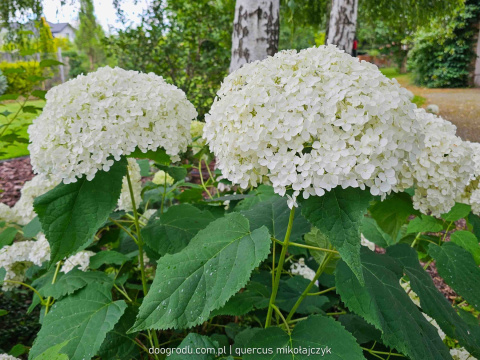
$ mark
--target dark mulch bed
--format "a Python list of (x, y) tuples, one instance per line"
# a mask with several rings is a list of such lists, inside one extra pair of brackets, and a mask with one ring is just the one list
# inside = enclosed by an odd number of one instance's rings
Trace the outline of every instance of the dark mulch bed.
[(29, 157), (0, 162), (0, 187), (4, 192), (0, 194), (0, 202), (4, 203), (12, 207), (16, 203), (20, 196), (20, 191), (26, 181), (30, 180), (34, 177)]

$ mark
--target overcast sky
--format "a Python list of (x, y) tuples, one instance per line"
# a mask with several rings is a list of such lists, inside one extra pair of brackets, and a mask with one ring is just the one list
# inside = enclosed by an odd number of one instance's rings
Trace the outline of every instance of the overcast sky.
[[(54, 23), (63, 22), (68, 22), (75, 26), (78, 21), (79, 0), (67, 0), (65, 5), (61, 6), (61, 0), (43, 0), (44, 14), (47, 20)], [(120, 28), (124, 27), (118, 22), (115, 8), (114, 8), (112, 0), (94, 0), (95, 11), (96, 17), (98, 21), (107, 32), (109, 27)], [(124, 11), (125, 15), (130, 23), (138, 24), (140, 16), (147, 7), (150, 0), (137, 0), (135, 5), (135, 0), (122, 0), (122, 8)], [(74, 5), (69, 5), (73, 2)]]

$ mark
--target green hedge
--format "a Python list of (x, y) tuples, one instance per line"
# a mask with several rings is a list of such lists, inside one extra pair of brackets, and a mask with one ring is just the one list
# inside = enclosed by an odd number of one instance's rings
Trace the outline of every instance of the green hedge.
[[(8, 86), (6, 93), (11, 94), (17, 93), (22, 94), (29, 93), (32, 89), (33, 84), (33, 80), (32, 76), (41, 77), (44, 71), (40, 68), (38, 63), (34, 61), (22, 62), (17, 62), (13, 63), (3, 62), (0, 63), (0, 69), (6, 77)], [(26, 71), (20, 73), (16, 72), (10, 72), (14, 70), (22, 69)]]

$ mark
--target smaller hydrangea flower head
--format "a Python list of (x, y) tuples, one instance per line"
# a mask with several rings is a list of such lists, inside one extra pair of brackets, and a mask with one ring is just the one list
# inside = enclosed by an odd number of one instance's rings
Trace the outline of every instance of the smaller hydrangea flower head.
[(464, 192), (472, 177), (475, 165), (472, 158), (472, 148), (468, 143), (461, 140), (456, 134), (456, 127), (452, 123), (422, 109), (417, 109), (416, 114), (424, 135), (425, 146), (413, 165), (413, 178), (415, 185), (415, 193), (413, 197), (414, 207), (423, 213), (438, 216), (448, 212), (454, 205), (459, 196)]
[[(135, 159), (131, 158), (128, 158), (128, 166), (127, 166), (130, 178), (134, 196), (136, 206), (139, 207), (141, 200), (141, 192), (142, 188), (141, 177), (141, 172), (140, 167)], [(127, 177), (125, 176), (122, 181), (122, 187), (119, 200), (117, 206), (119, 210), (123, 210), (128, 212), (133, 210), (133, 206), (129, 187)]]
[(458, 202), (463, 203), (471, 205), (472, 211), (475, 214), (480, 215), (480, 144), (475, 142), (465, 142), (469, 147), (471, 151), (471, 157), (473, 161), (474, 171), (472, 175), (469, 183), (466, 187), (462, 194), (455, 200)]
[(407, 164), (412, 163), (422, 144), (418, 135), (419, 127), (410, 98), (411, 94), (396, 82), (385, 77), (374, 64), (361, 62), (333, 46), (322, 46), (297, 52), (293, 50), (281, 52), (272, 57), (245, 65), (227, 77), (221, 87), (206, 119), (204, 136), (211, 150), (217, 157), (218, 167), (226, 178), (244, 188), (262, 183), (272, 184), (276, 192), (283, 196), (289, 188), (294, 192), (288, 203), (295, 207), (295, 198), (302, 192), (305, 199), (311, 195), (322, 196), (325, 192), (337, 187), (369, 187), (372, 194), (385, 196), (392, 191), (403, 191), (400, 179), (403, 175), (409, 177)]
[(201, 150), (201, 149), (205, 144), (205, 140), (202, 138), (203, 130), (205, 123), (200, 121), (195, 120), (191, 122), (191, 127), (190, 131), (193, 142), (192, 143), (192, 150), (193, 154), (195, 154)]
[(179, 159), (178, 154), (185, 151), (190, 141), (190, 123), (197, 115), (195, 108), (187, 99), (183, 91), (165, 82), (163, 78), (152, 73), (147, 74), (115, 68), (104, 67), (85, 76), (81, 76), (53, 88), (46, 95), (47, 101), (42, 113), (29, 128), (30, 142), (29, 148), (33, 168), (36, 173), (59, 176), (67, 183), (76, 181), (76, 178), (86, 175), (88, 180), (92, 180), (97, 171), (102, 169), (108, 171), (115, 160), (119, 160), (121, 156), (131, 154), (137, 147), (143, 152), (164, 148), (174, 161)]
[(88, 268), (90, 262), (90, 258), (95, 255), (95, 253), (91, 251), (80, 251), (78, 253), (67, 258), (61, 268), (60, 271), (64, 273), (68, 273), (70, 271), (74, 268), (78, 266), (78, 269), (82, 271), (86, 271)]
[(157, 185), (163, 185), (166, 183), (167, 186), (169, 186), (173, 184), (174, 183), (174, 179), (167, 173), (166, 173), (162, 170), (160, 170), (156, 172), (153, 177), (152, 182)]

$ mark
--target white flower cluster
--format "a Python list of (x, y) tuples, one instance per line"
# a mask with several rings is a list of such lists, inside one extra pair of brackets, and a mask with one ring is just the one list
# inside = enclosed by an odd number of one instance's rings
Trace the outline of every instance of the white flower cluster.
[(0, 360), (21, 360), (13, 356), (6, 354), (0, 354)]
[(457, 197), (456, 201), (458, 202), (465, 203), (471, 205), (472, 212), (480, 216), (480, 144), (478, 143), (467, 142), (468, 146), (470, 146), (471, 151), (471, 155), (474, 165), (474, 172), (471, 179), (470, 183), (466, 187), (461, 195)]
[(469, 353), (466, 349), (462, 348), (455, 348), (450, 350), (450, 355), (452, 356), (453, 360), (477, 360), (476, 358)]
[(77, 177), (86, 175), (88, 180), (92, 180), (97, 171), (102, 169), (107, 171), (120, 156), (132, 153), (137, 147), (144, 152), (162, 147), (173, 160), (179, 160), (178, 154), (186, 149), (190, 141), (190, 123), (197, 115), (195, 108), (187, 99), (183, 91), (165, 82), (163, 78), (152, 73), (147, 74), (115, 68), (104, 67), (85, 76), (81, 76), (53, 88), (46, 95), (47, 102), (42, 113), (29, 128), (31, 161), (35, 172), (42, 174), (53, 174), (61, 177), (65, 183), (75, 182)]
[(174, 179), (168, 174), (162, 170), (160, 170), (155, 173), (153, 178), (152, 181), (153, 183), (158, 185), (162, 185), (166, 184), (168, 186), (172, 185), (174, 183)]
[(463, 193), (465, 188), (469, 183), (474, 172), (475, 165), (472, 158), (471, 146), (456, 136), (456, 127), (448, 121), (427, 112), (423, 109), (416, 109), (416, 114), (424, 135), (425, 146), (413, 165), (413, 179), (415, 186), (415, 193), (413, 199), (414, 207), (422, 212), (438, 216), (449, 211), (453, 206), (457, 198)]
[(60, 181), (40, 175), (36, 175), (32, 180), (25, 182), (25, 183), (21, 190), (21, 196), (15, 205), (11, 208), (4, 204), (0, 204), (0, 220), (17, 223), (21, 225), (27, 225), (36, 215), (34, 211), (33, 204), (35, 198), (47, 192), (55, 187)]
[(398, 83), (385, 77), (375, 65), (358, 60), (332, 46), (323, 46), (299, 51), (284, 51), (266, 59), (245, 65), (226, 78), (210, 111), (206, 116), (204, 136), (211, 150), (216, 156), (224, 177), (244, 188), (262, 183), (271, 183), (277, 193), (283, 196), (288, 188), (294, 189), (293, 198), (288, 203), (295, 206), (295, 199), (302, 191), (305, 198), (311, 195), (319, 196), (336, 187), (369, 187), (373, 195), (385, 195), (393, 191), (404, 190), (400, 177), (411, 177), (408, 166), (420, 151), (422, 141), (418, 134), (420, 129), (414, 111), (415, 105), (410, 102), (411, 93), (400, 87)]
[[(130, 178), (136, 206), (138, 207), (141, 201), (141, 192), (142, 188), (140, 168), (136, 160), (132, 158), (128, 158), (128, 171)], [(122, 187), (120, 197), (117, 206), (118, 210), (133, 211), (133, 206), (130, 191), (129, 189), (127, 177), (125, 176), (122, 181)]]
[(66, 259), (60, 270), (61, 272), (66, 273), (67, 273), (77, 266), (78, 266), (79, 270), (84, 271), (86, 271), (88, 267), (90, 262), (90, 258), (95, 255), (95, 253), (91, 251), (81, 251), (76, 254)]
[[(298, 262), (299, 263), (293, 263), (290, 268), (290, 272), (294, 275), (299, 275), (309, 280), (313, 280), (315, 276), (316, 272), (308, 267), (305, 263), (305, 262), (304, 258), (300, 258)], [(316, 285), (318, 286), (318, 281), (316, 281)]]

